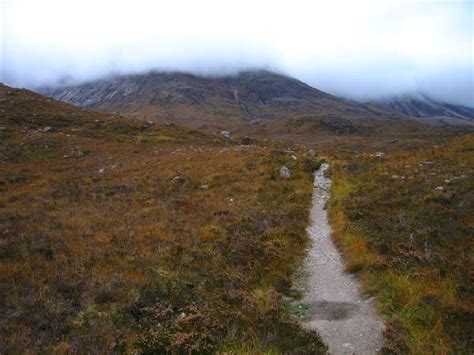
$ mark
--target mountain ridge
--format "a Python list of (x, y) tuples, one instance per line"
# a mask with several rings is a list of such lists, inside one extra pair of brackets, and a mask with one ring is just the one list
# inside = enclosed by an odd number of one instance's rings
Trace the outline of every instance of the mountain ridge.
[(449, 117), (474, 123), (474, 109), (466, 106), (452, 104), (434, 99), (423, 93), (414, 93), (412, 94), (407, 94), (397, 95), (378, 100), (371, 101), (371, 103), (386, 107), (401, 113), (410, 117), (419, 118)]
[(41, 93), (72, 104), (108, 112), (124, 114), (129, 117), (157, 121), (171, 121), (196, 128), (205, 128), (209, 127), (231, 129), (295, 115), (313, 115), (316, 119), (331, 115), (352, 121), (356, 120), (369, 121), (377, 118), (398, 119), (404, 116), (393, 112), (386, 113), (374, 105), (366, 105), (339, 98), (290, 77), (263, 70), (242, 72), (235, 76), (205, 77), (187, 73), (173, 72), (150, 72), (146, 74), (139, 74), (115, 76), (73, 86), (44, 88), (40, 89)]

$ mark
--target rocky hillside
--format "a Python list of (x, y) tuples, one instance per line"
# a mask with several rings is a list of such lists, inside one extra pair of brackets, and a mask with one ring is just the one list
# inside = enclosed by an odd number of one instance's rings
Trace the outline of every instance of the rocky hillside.
[(237, 76), (215, 77), (203, 77), (182, 73), (163, 73), (153, 72), (145, 74), (117, 76), (77, 85), (40, 89), (42, 93), (69, 103), (102, 111), (122, 114), (128, 117), (161, 122), (168, 121), (183, 124), (195, 128), (235, 129), (247, 125), (252, 125), (272, 121), (292, 115), (308, 115), (317, 120), (328, 122), (337, 121), (338, 124), (347, 120), (353, 122), (367, 122), (378, 118), (391, 119), (403, 116), (393, 111), (388, 112), (375, 106), (362, 105), (339, 98), (314, 88), (298, 80), (282, 75), (266, 71), (241, 72)]
[(416, 118), (451, 118), (474, 123), (474, 108), (471, 108), (459, 105), (455, 105), (437, 101), (421, 94), (414, 95), (403, 95), (390, 98), (377, 102), (377, 104), (387, 107), (408, 116)]

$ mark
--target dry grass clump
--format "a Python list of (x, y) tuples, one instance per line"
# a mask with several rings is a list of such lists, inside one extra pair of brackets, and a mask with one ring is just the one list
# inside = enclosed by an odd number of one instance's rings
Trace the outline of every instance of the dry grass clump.
[[(311, 169), (318, 164), (302, 150), (293, 153), (298, 160), (291, 159), (291, 154), (274, 147), (246, 146), (175, 126), (157, 126), (81, 110), (28, 92), (1, 87), (0, 116), (0, 283), (0, 347), (4, 353), (37, 352), (166, 352), (263, 351), (322, 352), (324, 348), (315, 334), (305, 332), (289, 318), (282, 299), (290, 290), (293, 271), (300, 263), (307, 240), (305, 230), (312, 189)], [(292, 170), (292, 178), (282, 178), (278, 172), (283, 163)]]
[(334, 182), (330, 206), (330, 216), (336, 241), (343, 251), (350, 271), (359, 272), (369, 292), (376, 295), (380, 311), (387, 319), (387, 343), (385, 351), (389, 353), (471, 353), (474, 349), (472, 335), (474, 328), (473, 250), (474, 180), (474, 135), (468, 134), (451, 140), (441, 145), (427, 144), (421, 149), (400, 148), (378, 157), (373, 154), (362, 154), (356, 159), (343, 158), (333, 162), (331, 174)]

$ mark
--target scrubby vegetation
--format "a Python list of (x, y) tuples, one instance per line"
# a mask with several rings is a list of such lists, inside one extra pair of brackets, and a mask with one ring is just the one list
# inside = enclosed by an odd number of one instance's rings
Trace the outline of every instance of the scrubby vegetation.
[[(0, 345), (3, 353), (38, 352), (118, 352), (151, 353), (265, 352), (322, 353), (325, 349), (316, 334), (305, 332), (290, 317), (283, 300), (294, 295), (291, 278), (301, 263), (308, 240), (305, 232), (312, 191), (312, 171), (319, 166), (319, 158), (309, 156), (305, 146), (288, 150), (279, 143), (256, 144), (251, 140), (231, 140), (174, 125), (146, 123), (84, 110), (27, 91), (0, 87)], [(367, 292), (376, 295), (376, 303), (387, 324), (385, 353), (472, 353), (474, 324), (473, 197), (474, 134), (461, 135), (465, 128), (425, 128), (421, 123), (401, 125), (395, 120), (381, 132), (374, 128), (353, 134), (339, 120), (335, 135), (330, 135), (310, 118), (277, 129), (252, 128), (257, 136), (309, 144), (331, 162), (332, 196), (328, 204), (334, 237), (347, 262), (347, 269), (360, 277)], [(278, 171), (284, 164), (292, 171), (289, 178), (282, 177)]]
[[(290, 292), (292, 272), (300, 264), (306, 242), (305, 230), (312, 189), (311, 171), (318, 163), (302, 150), (289, 153), (275, 146), (248, 146), (171, 125), (161, 126), (85, 111), (25, 91), (0, 87), (0, 299), (0, 347), (3, 353), (41, 352), (133, 352), (137, 353), (176, 352), (258, 352), (265, 351), (317, 353), (325, 350), (317, 336), (304, 331), (287, 316), (283, 299)], [(292, 177), (285, 179), (278, 174), (283, 163), (291, 169)]]
[(332, 197), (329, 203), (331, 223), (334, 229), (334, 238), (344, 254), (349, 271), (357, 273), (364, 282), (366, 290), (376, 296), (379, 311), (385, 316), (387, 328), (385, 352), (399, 354), (470, 353), (474, 351), (473, 335), (474, 329), (474, 252), (473, 231), (474, 201), (474, 134), (468, 134), (457, 138), (453, 138), (442, 144), (426, 144), (421, 148), (400, 147), (385, 154), (361, 154), (354, 159), (354, 154), (342, 153), (332, 163), (331, 175), (333, 179)]

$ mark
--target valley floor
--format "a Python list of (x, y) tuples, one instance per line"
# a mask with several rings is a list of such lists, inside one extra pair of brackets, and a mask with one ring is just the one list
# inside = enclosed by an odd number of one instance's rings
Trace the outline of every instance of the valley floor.
[[(434, 129), (419, 137), (420, 130), (404, 139), (405, 131), (379, 137), (375, 128), (366, 137), (343, 133), (317, 138), (305, 134), (305, 145), (297, 145), (298, 137), (285, 127), (289, 144), (223, 138), (173, 125), (159, 125), (85, 110), (29, 92), (0, 86), (0, 315), (0, 349), (5, 353), (92, 353), (115, 352), (142, 353), (199, 353), (218, 352), (323, 353), (327, 350), (317, 333), (304, 330), (291, 315), (290, 301), (298, 297), (293, 286), (296, 270), (301, 269), (310, 240), (306, 233), (313, 189), (313, 174), (323, 158), (330, 162), (331, 195), (327, 205), (334, 242), (346, 261), (346, 271), (354, 273), (386, 322), (384, 352), (395, 354), (417, 353), (473, 353), (472, 335), (474, 315), (473, 281), (474, 135)], [(321, 307), (314, 315), (331, 311), (331, 307)]]

